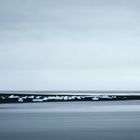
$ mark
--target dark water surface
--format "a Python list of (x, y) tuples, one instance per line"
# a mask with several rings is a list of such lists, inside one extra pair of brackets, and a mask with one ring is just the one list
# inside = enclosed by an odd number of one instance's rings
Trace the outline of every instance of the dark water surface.
[(14, 104), (0, 105), (0, 140), (140, 140), (140, 101), (120, 101), (118, 102), (101, 102), (95, 103), (91, 102), (61, 103), (55, 103), (33, 104)]

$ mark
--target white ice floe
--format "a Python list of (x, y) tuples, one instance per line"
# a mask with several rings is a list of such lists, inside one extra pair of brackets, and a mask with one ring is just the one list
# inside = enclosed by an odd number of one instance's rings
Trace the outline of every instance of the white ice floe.
[(68, 96), (64, 96), (64, 100), (68, 100)]
[(63, 96), (50, 96), (49, 95), (48, 100), (63, 100)]
[(41, 97), (42, 96), (37, 96), (36, 99), (40, 99)]
[(45, 97), (44, 96), (43, 101), (47, 101), (48, 99), (49, 98)]
[(81, 97), (79, 96), (77, 96), (77, 99), (81, 99)]
[(55, 99), (55, 96), (49, 96), (48, 99), (50, 100)]
[(8, 98), (12, 99), (13, 98), (19, 98), (19, 96), (10, 95)]
[(55, 96), (55, 100), (62, 100), (63, 98), (63, 96)]
[(43, 102), (43, 99), (33, 99), (33, 102)]
[(20, 98), (19, 97), (18, 102), (23, 102), (23, 100), (24, 99)]
[(71, 96), (71, 99), (75, 99), (75, 96)]
[(23, 96), (25, 97), (22, 97), (22, 99), (27, 99), (27, 96)]
[(74, 99), (72, 97), (68, 97), (69, 101), (70, 100)]
[(99, 100), (99, 99), (98, 95), (97, 97), (95, 96), (91, 98), (93, 99), (91, 100)]
[(34, 96), (30, 96), (27, 98), (32, 99), (34, 98)]
[(114, 97), (104, 94), (106, 95), (101, 95), (98, 97), (108, 99), (112, 99)]

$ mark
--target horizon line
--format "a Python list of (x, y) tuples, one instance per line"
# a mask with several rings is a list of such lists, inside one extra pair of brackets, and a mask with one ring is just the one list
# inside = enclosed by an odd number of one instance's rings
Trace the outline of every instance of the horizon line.
[(140, 93), (140, 90), (0, 90), (0, 94), (2, 92), (6, 93), (9, 92), (29, 92), (33, 93), (31, 92), (40, 93), (63, 93), (61, 92), (68, 93), (102, 93), (100, 92), (109, 93)]

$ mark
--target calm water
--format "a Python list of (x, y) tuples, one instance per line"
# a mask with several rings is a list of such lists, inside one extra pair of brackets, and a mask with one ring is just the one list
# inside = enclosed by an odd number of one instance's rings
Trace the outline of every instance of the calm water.
[(116, 102), (77, 102), (55, 103), (21, 104), (14, 104), (0, 105), (0, 140), (59, 140), (102, 140), (106, 140), (110, 139), (117, 140), (136, 140), (140, 139), (140, 101), (118, 101)]

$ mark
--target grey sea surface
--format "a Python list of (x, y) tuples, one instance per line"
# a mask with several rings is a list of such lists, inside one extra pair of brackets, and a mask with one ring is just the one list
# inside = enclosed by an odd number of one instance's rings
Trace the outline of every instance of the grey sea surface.
[(16, 104), (0, 104), (0, 140), (86, 140), (130, 140), (140, 140), (140, 101), (106, 101), (104, 102), (58, 102), (38, 103)]

